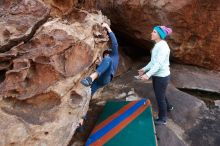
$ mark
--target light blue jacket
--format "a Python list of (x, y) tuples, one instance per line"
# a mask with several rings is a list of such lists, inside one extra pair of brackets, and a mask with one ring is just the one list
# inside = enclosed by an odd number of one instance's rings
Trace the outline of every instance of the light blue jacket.
[(170, 75), (170, 69), (169, 65), (170, 65), (169, 59), (170, 55), (170, 49), (166, 41), (164, 40), (160, 40), (162, 41), (157, 42), (152, 50), (151, 55), (151, 59), (149, 63), (143, 68), (146, 73), (147, 76), (150, 77), (152, 76), (165, 77), (169, 75)]

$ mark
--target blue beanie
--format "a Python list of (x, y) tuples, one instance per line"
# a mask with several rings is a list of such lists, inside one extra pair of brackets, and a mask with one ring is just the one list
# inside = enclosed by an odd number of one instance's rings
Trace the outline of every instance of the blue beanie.
[(165, 31), (159, 26), (155, 26), (154, 29), (155, 30), (157, 31), (161, 39), (165, 39), (165, 38), (167, 35)]

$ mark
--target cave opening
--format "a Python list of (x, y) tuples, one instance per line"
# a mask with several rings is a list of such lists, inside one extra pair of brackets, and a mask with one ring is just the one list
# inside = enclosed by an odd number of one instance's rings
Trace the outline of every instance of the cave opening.
[(133, 38), (128, 35), (127, 35), (122, 32), (116, 30), (114, 31), (119, 44), (119, 45), (122, 49), (121, 51), (126, 55), (130, 57), (131, 59), (136, 61), (138, 60), (142, 60), (143, 58), (150, 57), (150, 50), (153, 48), (154, 44), (152, 41), (140, 40)]

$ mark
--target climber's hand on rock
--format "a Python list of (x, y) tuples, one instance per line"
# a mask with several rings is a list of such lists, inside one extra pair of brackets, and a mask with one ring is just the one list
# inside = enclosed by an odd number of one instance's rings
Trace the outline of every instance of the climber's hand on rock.
[(98, 65), (100, 64), (102, 59), (101, 60), (101, 56), (98, 56), (95, 61), (95, 64)]
[(145, 74), (141, 76), (141, 80), (148, 80), (150, 78)]
[(111, 30), (108, 24), (106, 23), (102, 23), (102, 27), (106, 28), (108, 32), (111, 32)]

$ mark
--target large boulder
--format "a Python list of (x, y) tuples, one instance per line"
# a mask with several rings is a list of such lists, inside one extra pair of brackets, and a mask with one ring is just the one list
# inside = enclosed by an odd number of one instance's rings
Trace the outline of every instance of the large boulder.
[[(88, 109), (90, 98), (90, 88), (86, 88), (80, 84), (80, 80), (85, 76), (92, 72), (94, 68), (94, 61), (98, 54), (102, 53), (107, 46), (108, 36), (101, 26), (101, 23), (110, 21), (99, 12), (90, 13), (86, 11), (76, 10), (63, 19), (57, 18), (51, 18), (43, 25), (39, 27), (33, 35), (29, 35), (28, 39), (20, 39), (20, 41), (12, 45), (3, 45), (10, 44), (10, 40), (5, 39), (1, 42), (2, 47), (0, 55), (1, 65), (0, 69), (1, 73), (0, 88), (0, 128), (1, 146), (8, 145), (38, 145), (59, 146), (68, 145), (79, 123), (80, 118), (85, 115)], [(38, 17), (32, 17), (32, 15), (40, 16), (48, 15), (49, 8), (40, 6), (41, 1), (32, 1), (24, 0), (17, 4), (8, 1), (4, 1), (0, 8), (10, 8), (9, 11), (14, 7), (18, 10), (21, 6), (23, 10), (13, 14), (13, 18), (17, 17), (23, 20), (15, 23), (14, 30), (18, 29), (25, 24), (32, 24), (38, 21)], [(26, 35), (26, 31), (21, 30), (18, 35)], [(28, 13), (31, 8), (35, 9), (32, 13)], [(6, 20), (11, 17), (7, 17), (1, 20)], [(25, 15), (20, 15), (25, 11)], [(73, 16), (81, 16), (79, 18)]]
[[(82, 24), (78, 23), (68, 24), (57, 19), (47, 22), (35, 36), (28, 42), (19, 45), (13, 48), (9, 51), (1, 54), (1, 59), (9, 61), (12, 67), (6, 72), (4, 81), (1, 85), (1, 96), (11, 97), (9, 96), (15, 97), (19, 99), (26, 99), (41, 93), (50, 86), (58, 81), (66, 78), (75, 76), (80, 73), (82, 74), (85, 70), (87, 68), (91, 66), (93, 61), (98, 53), (101, 53), (101, 51), (95, 48), (95, 42), (97, 38), (94, 38), (93, 34), (94, 34), (101, 30), (100, 25), (96, 24)], [(100, 18), (95, 21), (103, 21)], [(92, 25), (89, 28), (88, 25)]]
[(149, 46), (150, 34), (154, 25), (167, 25), (173, 27), (173, 34), (169, 39), (169, 44), (172, 50), (171, 53), (174, 60), (182, 63), (195, 65), (207, 68), (212, 69), (220, 70), (220, 58), (219, 60), (220, 50), (219, 52), (220, 44), (219, 28), (220, 22), (220, 13), (219, 9), (220, 5), (220, 0), (213, 1), (205, 0), (181, 0), (177, 1), (173, 0), (158, 0), (160, 1), (144, 0), (140, 1), (134, 0), (97, 0), (97, 7), (101, 9), (105, 15), (107, 15), (111, 20), (115, 30), (129, 42), (137, 45), (137, 46), (146, 48)]

